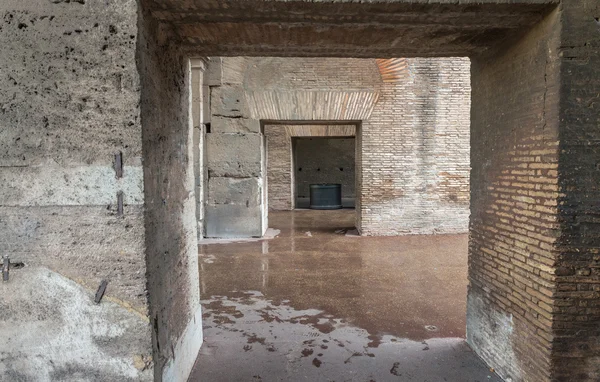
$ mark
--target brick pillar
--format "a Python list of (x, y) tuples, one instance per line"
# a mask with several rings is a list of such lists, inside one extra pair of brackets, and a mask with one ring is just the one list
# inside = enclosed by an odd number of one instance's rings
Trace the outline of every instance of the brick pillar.
[(558, 171), (560, 192), (559, 207), (559, 217), (561, 233), (558, 243), (558, 251), (553, 325), (554, 339), (552, 356), (554, 381), (600, 381), (600, 63), (600, 3), (596, 0), (583, 0), (576, 2), (563, 2), (560, 10), (562, 26), (560, 53), (561, 70), (560, 75), (560, 150)]
[(559, 85), (560, 65), (558, 53), (560, 15), (555, 11), (517, 41), (487, 56), (472, 59), (471, 194), (471, 208), (469, 258), (469, 286), (467, 316), (467, 339), (472, 348), (507, 381), (552, 381), (553, 314), (556, 285), (554, 266), (557, 257), (556, 240), (559, 234), (557, 198), (558, 194)]

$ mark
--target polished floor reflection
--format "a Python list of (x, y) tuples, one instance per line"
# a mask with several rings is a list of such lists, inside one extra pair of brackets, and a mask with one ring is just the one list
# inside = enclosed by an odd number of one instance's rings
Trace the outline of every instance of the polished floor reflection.
[(410, 236), (396, 237), (359, 237), (352, 235), (354, 210), (318, 211), (305, 211), (273, 212), (269, 215), (270, 226), (281, 231), (275, 239), (254, 242), (200, 245), (200, 279), (204, 313), (205, 341), (191, 380), (230, 381), (260, 380), (361, 381), (409, 380), (414, 381), (483, 381), (498, 380), (464, 344), (467, 276), (467, 235)]

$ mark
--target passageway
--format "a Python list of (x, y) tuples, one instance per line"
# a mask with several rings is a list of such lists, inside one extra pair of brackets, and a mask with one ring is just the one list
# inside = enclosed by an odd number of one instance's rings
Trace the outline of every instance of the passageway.
[(396, 237), (360, 237), (353, 234), (354, 210), (330, 211), (299, 210), (270, 212), (270, 226), (281, 231), (275, 239), (249, 242), (201, 245), (199, 259), (205, 342), (190, 380), (232, 381), (261, 380), (355, 380), (476, 381), (500, 381), (465, 344), (465, 321), (467, 278), (467, 235), (416, 235)]

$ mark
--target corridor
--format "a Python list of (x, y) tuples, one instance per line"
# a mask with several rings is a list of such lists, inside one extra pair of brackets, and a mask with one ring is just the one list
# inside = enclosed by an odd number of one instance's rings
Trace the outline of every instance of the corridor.
[(464, 342), (467, 280), (467, 235), (361, 237), (353, 235), (354, 210), (345, 209), (332, 211), (303, 210), (270, 212), (270, 227), (281, 231), (274, 239), (249, 242), (200, 245), (200, 280), (204, 322), (204, 343), (190, 380), (235, 381), (501, 381), (498, 377), (483, 364)]

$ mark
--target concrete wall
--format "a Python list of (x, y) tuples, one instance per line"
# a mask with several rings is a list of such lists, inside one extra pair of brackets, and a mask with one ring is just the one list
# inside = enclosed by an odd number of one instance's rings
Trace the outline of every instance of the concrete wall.
[(194, 128), (192, 114), (192, 102), (191, 67), (189, 59), (174, 45), (169, 43), (171, 36), (144, 13), (141, 18), (137, 56), (141, 81), (142, 138), (144, 161), (145, 216), (147, 280), (155, 370), (154, 374), (155, 380), (180, 381), (187, 379), (202, 343), (202, 327), (199, 296), (196, 200), (195, 193), (196, 183), (194, 168)]
[(338, 183), (342, 185), (342, 198), (355, 198), (355, 138), (294, 138), (294, 145), (296, 194), (297, 198), (310, 198), (310, 184), (319, 183)]
[(515, 43), (489, 57), (474, 60), (472, 67), (473, 99), (471, 141), (471, 213), (469, 255), (469, 289), (467, 313), (467, 339), (472, 348), (506, 380), (519, 381), (554, 381), (551, 359), (553, 340), (555, 279), (556, 241), (560, 231), (557, 219), (558, 179), (559, 77), (560, 73), (558, 13), (555, 12)]
[[(138, 5), (136, 1), (76, 2), (31, 0), (26, 2), (9, 0), (0, 4), (0, 199), (0, 253), (27, 264), (25, 268), (12, 271), (11, 280), (0, 285), (0, 338), (0, 375), (9, 380), (57, 380), (79, 375), (90, 380), (149, 380), (152, 376), (150, 331), (147, 318), (143, 180), (139, 80), (135, 57)], [(108, 280), (107, 294), (99, 306), (91, 302), (102, 279)], [(114, 168), (114, 154), (122, 152), (123, 176), (119, 179)], [(123, 217), (117, 216), (117, 193), (123, 191)]]
[(469, 59), (463, 58), (429, 59), (407, 59), (406, 75), (394, 81), (383, 83), (380, 98), (369, 119), (363, 121), (359, 146), (361, 166), (358, 182), (362, 185), (358, 201), (360, 220), (358, 227), (362, 235), (378, 235), (456, 233), (467, 231), (469, 211), (469, 118), (470, 96)]

